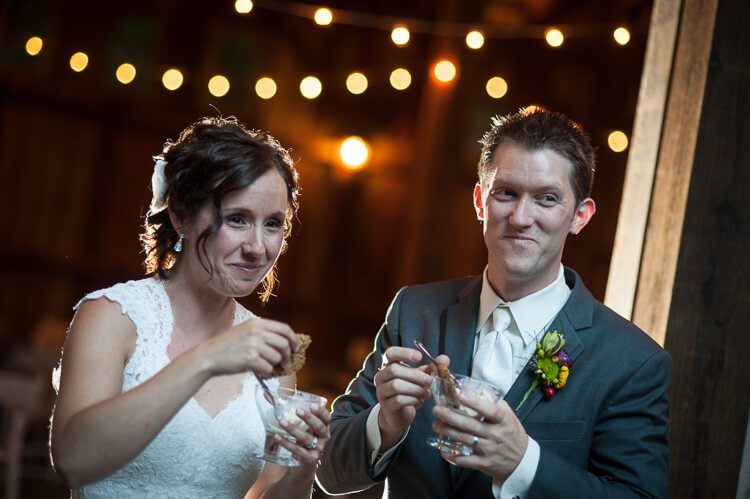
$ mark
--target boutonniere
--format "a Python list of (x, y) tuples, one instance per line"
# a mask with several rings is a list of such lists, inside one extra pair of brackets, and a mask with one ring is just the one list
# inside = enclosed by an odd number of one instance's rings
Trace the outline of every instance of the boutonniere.
[(541, 342), (536, 344), (537, 350), (528, 365), (534, 379), (515, 411), (518, 411), (534, 389), (541, 385), (545, 395), (552, 398), (558, 389), (564, 388), (572, 366), (572, 361), (563, 348), (565, 341), (564, 335), (556, 331), (546, 332)]

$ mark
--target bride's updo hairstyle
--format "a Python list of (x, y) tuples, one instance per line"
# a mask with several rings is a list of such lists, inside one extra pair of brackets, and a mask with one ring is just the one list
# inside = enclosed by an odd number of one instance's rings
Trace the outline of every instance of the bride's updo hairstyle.
[[(284, 223), (284, 240), (282, 252), (286, 249), (286, 239), (291, 232), (292, 220), (298, 208), (298, 174), (290, 155), (271, 134), (246, 128), (234, 117), (206, 117), (185, 129), (176, 142), (166, 142), (161, 155), (154, 157), (156, 164), (152, 185), (154, 197), (144, 223), (145, 230), (140, 237), (146, 256), (144, 264), (148, 273), (166, 281), (179, 254), (175, 249), (179, 236), (169, 219), (168, 207), (182, 220), (191, 220), (208, 201), (214, 207), (214, 220), (190, 247), (186, 246), (182, 251), (196, 251), (200, 262), (209, 274), (213, 275), (213, 269), (207, 257), (205, 246), (207, 238), (221, 227), (223, 219), (221, 204), (223, 198), (230, 193), (248, 186), (269, 170), (276, 169), (286, 184), (288, 196), (288, 207)], [(269, 299), (275, 282), (276, 268), (275, 265), (264, 279), (260, 296), (263, 303)]]

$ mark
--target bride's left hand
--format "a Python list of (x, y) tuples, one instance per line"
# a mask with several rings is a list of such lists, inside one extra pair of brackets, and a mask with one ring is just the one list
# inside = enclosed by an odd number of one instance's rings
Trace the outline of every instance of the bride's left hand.
[(296, 443), (277, 434), (275, 438), (284, 447), (292, 452), (295, 458), (304, 466), (316, 467), (323, 452), (330, 439), (329, 425), (331, 420), (331, 414), (324, 406), (317, 404), (312, 404), (309, 410), (298, 409), (297, 416), (308, 425), (306, 430), (288, 422), (285, 418), (279, 419), (279, 424), (291, 435), (296, 439)]

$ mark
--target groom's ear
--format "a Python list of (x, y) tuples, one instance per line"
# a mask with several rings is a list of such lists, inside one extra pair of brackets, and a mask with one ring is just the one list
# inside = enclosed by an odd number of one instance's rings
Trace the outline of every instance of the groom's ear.
[(484, 217), (484, 208), (483, 203), (481, 186), (479, 182), (477, 182), (474, 189), (474, 205), (478, 220), (483, 221)]

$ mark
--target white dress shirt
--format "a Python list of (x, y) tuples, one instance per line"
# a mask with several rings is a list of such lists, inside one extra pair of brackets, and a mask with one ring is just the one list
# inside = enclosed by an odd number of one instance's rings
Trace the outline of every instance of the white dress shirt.
[[(541, 340), (549, 325), (563, 307), (571, 292), (564, 280), (564, 271), (561, 263), (556, 280), (543, 289), (512, 302), (506, 302), (500, 298), (489, 283), (486, 268), (483, 276), (474, 352), (475, 358), (479, 343), (492, 329), (492, 313), (497, 306), (507, 306), (512, 318), (510, 324), (504, 333), (511, 344), (513, 355), (512, 365), (501, 375), (510, 377), (512, 385), (521, 374), (534, 353), (537, 342)], [(538, 443), (529, 437), (525, 453), (519, 464), (509, 477), (500, 485), (493, 480), (493, 494), (497, 499), (516, 498), (525, 498), (533, 480), (539, 462), (540, 452)]]
[[(513, 361), (506, 374), (512, 378), (511, 384), (517, 379), (534, 353), (536, 342), (541, 340), (547, 328), (566, 302), (571, 292), (565, 282), (562, 263), (556, 280), (541, 290), (513, 302), (504, 302), (497, 294), (489, 283), (486, 268), (483, 274), (483, 278), (474, 344), (474, 357), (481, 341), (490, 331), (492, 320), (492, 313), (498, 305), (506, 305), (510, 311), (512, 319), (505, 332), (512, 346)], [(540, 455), (539, 444), (529, 437), (525, 453), (520, 463), (508, 478), (501, 485), (493, 481), (493, 494), (497, 499), (522, 498), (526, 496), (535, 475)], [(377, 472), (387, 464), (389, 458), (408, 433), (408, 429), (398, 443), (382, 454), (378, 453), (381, 441), (378, 423), (380, 405), (376, 404), (369, 414), (366, 425), (366, 443)]]

